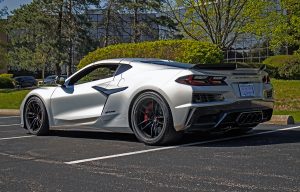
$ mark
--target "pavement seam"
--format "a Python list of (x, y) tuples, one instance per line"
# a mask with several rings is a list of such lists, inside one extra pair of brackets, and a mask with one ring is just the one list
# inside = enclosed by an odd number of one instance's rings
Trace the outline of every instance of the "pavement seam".
[(30, 136), (26, 135), (28, 136), (18, 136), (12, 137), (0, 138), (0, 141), (5, 140), (19, 139), (24, 138), (33, 137), (36, 135), (28, 135)]
[(0, 119), (12, 118), (16, 118), (21, 116), (6, 116), (4, 117), (0, 117)]
[(7, 125), (3, 124), (0, 124), (0, 127), (8, 126), (12, 126), (21, 125), (19, 124), (5, 124)]

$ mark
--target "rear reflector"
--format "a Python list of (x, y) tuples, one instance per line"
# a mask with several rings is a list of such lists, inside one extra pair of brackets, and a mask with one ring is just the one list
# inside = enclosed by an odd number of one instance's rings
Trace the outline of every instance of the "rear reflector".
[(193, 95), (192, 102), (194, 103), (198, 103), (213, 102), (224, 101), (224, 98), (222, 94), (218, 94), (206, 93), (193, 93)]
[(262, 82), (268, 84), (270, 83), (270, 79), (269, 75), (267, 75), (262, 78)]

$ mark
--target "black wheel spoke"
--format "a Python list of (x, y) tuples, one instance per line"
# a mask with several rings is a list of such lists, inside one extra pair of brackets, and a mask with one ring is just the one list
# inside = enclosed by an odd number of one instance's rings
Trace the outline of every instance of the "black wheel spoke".
[(138, 111), (142, 113), (145, 115), (146, 113), (144, 111), (140, 110)]
[(151, 126), (151, 131), (150, 129), (151, 132), (150, 136), (153, 138), (154, 131), (155, 127), (155, 123), (153, 121), (153, 124)]
[(28, 111), (29, 111), (33, 113), (34, 108), (33, 107), (31, 102), (28, 106)]
[(42, 102), (38, 97), (34, 96), (30, 98), (29, 98), (25, 105), (24, 110), (24, 123), (27, 129), (31, 134), (40, 135), (44, 135), (48, 133), (49, 131), (49, 123), (46, 115), (47, 113), (45, 107)]
[(142, 127), (141, 130), (143, 130), (149, 126), (149, 124), (150, 126), (152, 122), (151, 121), (147, 124), (145, 125), (147, 126)]
[(162, 109), (160, 103), (155, 99), (151, 98), (147, 98), (145, 99), (140, 101), (136, 108), (135, 119), (135, 124), (139, 130), (140, 130), (143, 135), (149, 138), (156, 138), (161, 132), (164, 125), (165, 117)]
[(35, 118), (35, 114), (31, 112), (27, 112), (27, 113), (26, 117), (30, 119), (31, 119)]
[(37, 122), (37, 118), (34, 118), (32, 122), (31, 123), (30, 129), (31, 128), (33, 130), (35, 130), (36, 127), (35, 126)]
[(33, 131), (39, 130), (43, 123), (42, 117), (43, 119), (43, 111), (40, 105), (37, 101), (33, 100), (28, 102), (25, 115), (27, 121), (28, 129), (29, 129)]
[(41, 119), (38, 119), (38, 129), (42, 124), (42, 123)]
[(138, 124), (138, 126), (139, 126), (145, 123), (146, 122), (150, 121), (148, 120), (147, 119), (143, 121)]

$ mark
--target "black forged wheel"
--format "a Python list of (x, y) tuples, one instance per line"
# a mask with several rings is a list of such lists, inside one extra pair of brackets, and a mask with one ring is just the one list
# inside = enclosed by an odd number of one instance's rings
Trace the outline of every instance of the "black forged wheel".
[(170, 143), (175, 141), (180, 138), (181, 133), (176, 132), (173, 125), (173, 121), (171, 112), (169, 107), (164, 99), (158, 94), (154, 92), (145, 92), (138, 96), (138, 98), (134, 102), (131, 112), (131, 124), (134, 132), (137, 138), (142, 142), (148, 145), (160, 145)]
[(25, 125), (29, 133), (36, 135), (46, 135), (49, 131), (49, 126), (47, 114), (45, 107), (43, 103), (38, 97), (34, 96), (33, 96), (26, 102), (24, 112), (24, 117)]

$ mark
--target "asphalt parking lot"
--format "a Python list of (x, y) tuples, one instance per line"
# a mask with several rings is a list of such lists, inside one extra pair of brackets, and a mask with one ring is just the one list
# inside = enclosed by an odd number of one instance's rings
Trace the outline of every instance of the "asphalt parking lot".
[(300, 191), (300, 125), (287, 126), (265, 125), (259, 125), (249, 136), (211, 135), (185, 135), (181, 143), (175, 146), (150, 147), (138, 142), (133, 134), (111, 133), (88, 129), (57, 129), (52, 131), (51, 135), (39, 137), (29, 135), (19, 125), (19, 117), (2, 117), (0, 119), (0, 191), (112, 191), (255, 191)]

